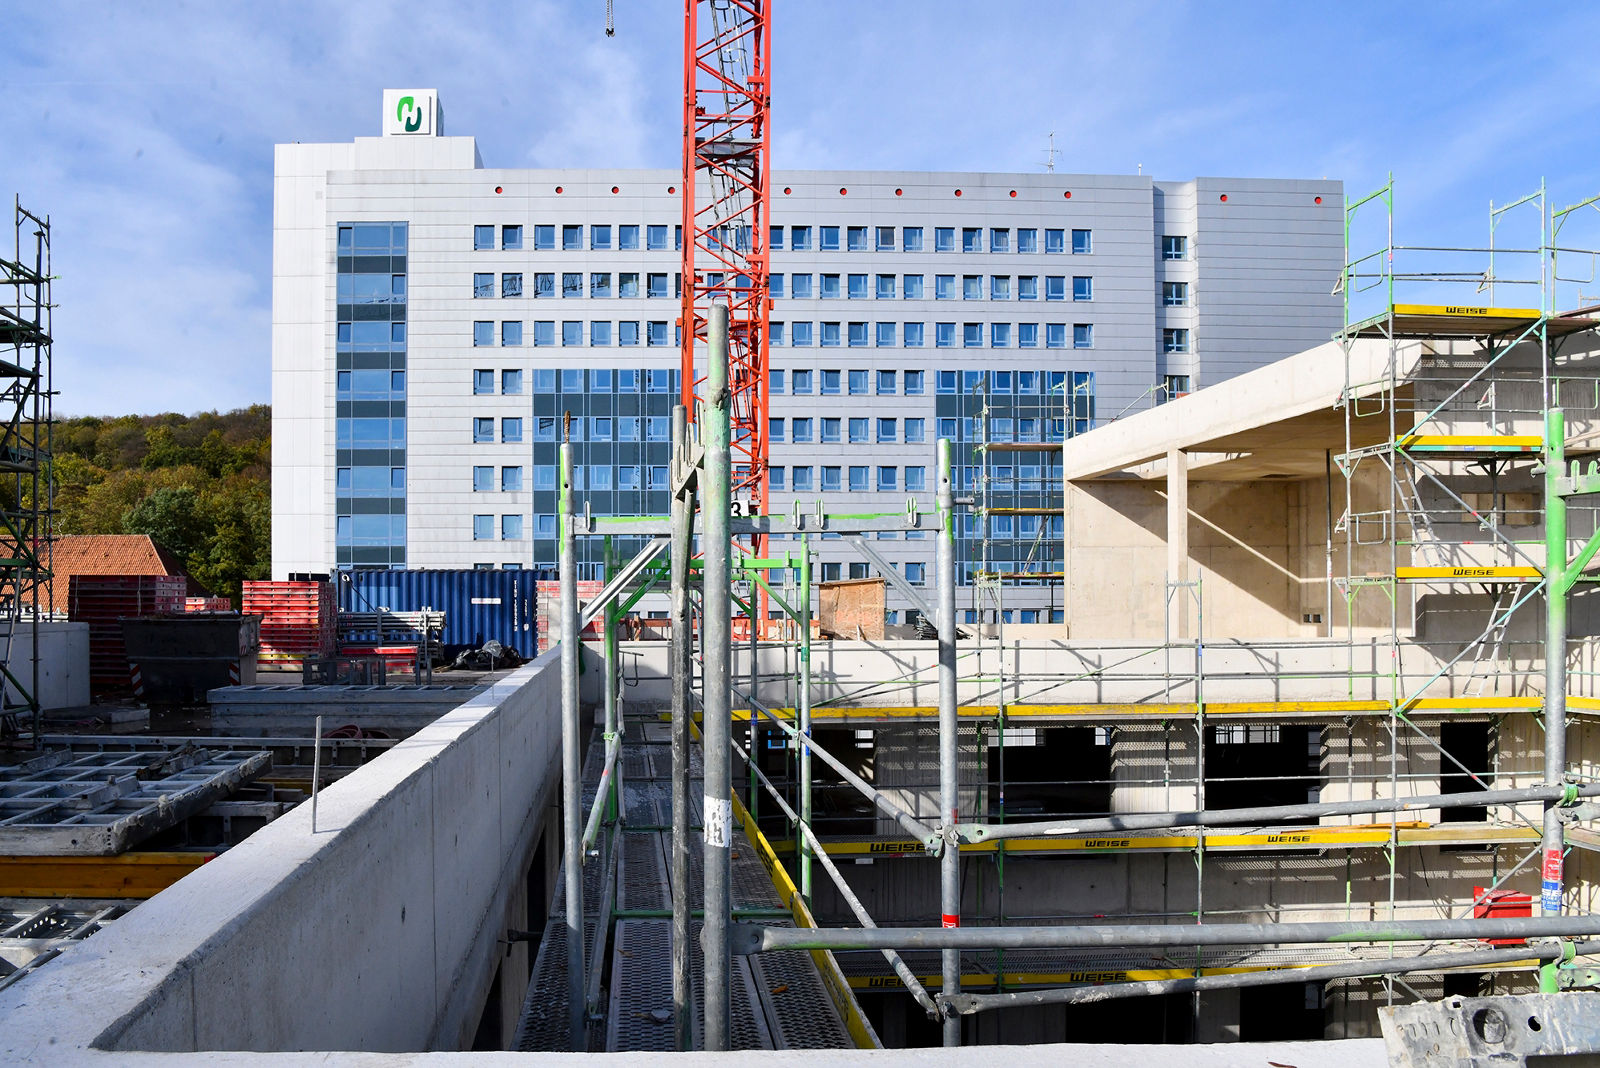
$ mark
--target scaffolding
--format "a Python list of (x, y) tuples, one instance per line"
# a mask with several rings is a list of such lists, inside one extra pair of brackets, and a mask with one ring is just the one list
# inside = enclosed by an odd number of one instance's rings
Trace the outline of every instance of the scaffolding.
[(51, 576), (51, 524), (54, 509), (51, 452), (53, 386), (51, 353), (53, 326), (50, 220), (26, 209), (14, 200), (14, 237), (10, 257), (0, 256), (0, 425), (0, 678), (0, 741), (17, 741), (25, 735), (35, 747), (41, 734), (39, 622), (53, 607)]

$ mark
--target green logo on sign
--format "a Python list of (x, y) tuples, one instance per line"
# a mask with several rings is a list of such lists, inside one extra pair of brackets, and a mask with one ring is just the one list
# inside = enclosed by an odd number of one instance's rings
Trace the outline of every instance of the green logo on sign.
[(422, 122), (422, 111), (416, 107), (414, 97), (408, 95), (400, 98), (397, 105), (396, 118), (406, 132), (416, 132), (420, 129)]

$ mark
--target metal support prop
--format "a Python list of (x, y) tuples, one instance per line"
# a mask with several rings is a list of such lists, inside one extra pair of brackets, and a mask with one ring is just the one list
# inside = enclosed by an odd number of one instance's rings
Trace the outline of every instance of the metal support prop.
[(728, 369), (728, 305), (719, 303), (712, 305), (708, 335), (707, 408), (699, 420), (704, 435), (703, 602), (704, 861), (703, 865), (705, 917), (702, 928), (705, 1049), (712, 1052), (730, 1049), (730, 957), (728, 941), (731, 876), (731, 630), (730, 545), (731, 475)]
[[(1564, 412), (1552, 407), (1546, 412), (1544, 470), (1545, 491), (1546, 579), (1545, 717), (1544, 786), (1559, 787), (1565, 779), (1566, 749), (1566, 685), (1567, 595), (1570, 584), (1567, 578), (1567, 505), (1556, 484), (1564, 472)], [(1563, 885), (1564, 834), (1560, 809), (1548, 800), (1543, 814), (1541, 908), (1543, 915), (1560, 915)]]
[(1168, 947), (1376, 943), (1464, 939), (1543, 938), (1600, 935), (1600, 914), (1566, 915), (1552, 917), (1431, 919), (1400, 921), (1213, 924), (1199, 925), (1163, 924), (1080, 925), (944, 928), (780, 928), (742, 923), (732, 926), (730, 940), (733, 950), (741, 955), (792, 950), (940, 950)]
[[(619, 617), (616, 601), (613, 597), (604, 607), (602, 615), (604, 626), (603, 652), (604, 656), (604, 738), (609, 756), (613, 744), (620, 750), (622, 740), (619, 710), (619, 679), (616, 629)], [(615, 763), (612, 779), (608, 785), (607, 818), (614, 821), (622, 816), (622, 765), (619, 759)], [(609, 583), (617, 576), (612, 538), (607, 535), (603, 540), (605, 578)]]
[[(944, 846), (940, 863), (941, 926), (946, 929), (959, 928), (961, 896), (960, 855), (955, 836), (959, 821), (958, 722), (956, 674), (954, 501), (949, 438), (940, 438), (937, 446), (938, 466), (937, 501), (939, 524), (936, 556), (937, 598), (940, 801), (940, 831)], [(959, 950), (952, 947), (942, 952), (942, 989), (946, 998), (960, 993), (961, 971)], [(943, 1046), (950, 1047), (961, 1045), (961, 1021), (955, 1013), (946, 1013), (942, 1023)]]
[(560, 450), (559, 541), (559, 571), (561, 595), (561, 667), (564, 861), (569, 1030), (570, 1049), (575, 1052), (586, 1052), (585, 972), (583, 922), (583, 861), (581, 811), (581, 730), (579, 700), (579, 671), (581, 648), (578, 615), (576, 540), (568, 520), (573, 511), (572, 444), (563, 442)]
[(812, 902), (812, 849), (809, 831), (813, 816), (812, 765), (810, 743), (812, 730), (811, 721), (811, 583), (809, 535), (802, 535), (799, 572), (798, 619), (800, 630), (797, 712), (800, 734), (796, 742), (798, 753), (798, 774), (800, 782), (800, 824), (803, 829), (800, 848), (800, 890), (809, 908)]
[(694, 1049), (693, 1030), (696, 1015), (692, 997), (689, 900), (689, 732), (693, 645), (688, 583), (694, 504), (694, 479), (684, 470), (689, 456), (686, 408), (677, 404), (672, 413), (673, 496), (670, 504), (672, 529), (669, 564), (671, 627), (671, 752), (672, 758), (671, 827), (672, 975), (675, 1047), (679, 1052)]
[(1538, 945), (1455, 953), (1432, 953), (1400, 958), (1357, 960), (1325, 966), (1297, 967), (1276, 967), (1271, 970), (1102, 985), (1091, 984), (998, 994), (960, 995), (948, 1002), (955, 1011), (964, 1015), (987, 1010), (1051, 1004), (1081, 1004), (1124, 998), (1294, 983), (1317, 983), (1346, 978), (1480, 968), (1489, 965), (1562, 958), (1563, 943), (1553, 942)]

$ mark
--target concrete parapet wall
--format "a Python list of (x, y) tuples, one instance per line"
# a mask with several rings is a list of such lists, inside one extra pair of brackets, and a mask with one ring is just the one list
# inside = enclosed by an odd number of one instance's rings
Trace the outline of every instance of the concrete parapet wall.
[(0, 994), (0, 1062), (30, 1061), (44, 1051), (356, 1050), (401, 1051), (461, 1049), (471, 1041), (499, 956), (508, 906), (521, 889), (542, 814), (559, 782), (560, 716), (558, 659), (553, 654), (536, 660), (320, 793), (316, 832), (306, 802), (91, 938), (75, 945), (42, 972)]

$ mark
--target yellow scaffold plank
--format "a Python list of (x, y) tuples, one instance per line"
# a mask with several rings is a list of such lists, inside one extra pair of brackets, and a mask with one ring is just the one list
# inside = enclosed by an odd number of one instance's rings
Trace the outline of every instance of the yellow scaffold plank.
[(1504, 582), (1520, 582), (1539, 581), (1543, 577), (1539, 569), (1531, 566), (1419, 566), (1419, 567), (1398, 567), (1396, 573), (1400, 581), (1417, 582), (1497, 581)]
[(113, 856), (0, 856), (0, 897), (100, 898), (111, 899), (146, 899), (171, 885), (216, 855), (211, 853), (173, 852), (131, 852)]
[(1538, 309), (1526, 308), (1503, 308), (1483, 306), (1398, 304), (1393, 305), (1393, 314), (1397, 316), (1435, 316), (1453, 318), (1526, 320), (1539, 318), (1541, 313)]
[[(1344, 848), (1388, 845), (1390, 835), (1389, 827), (1371, 825), (1352, 827), (1315, 827), (1252, 833), (1213, 832), (1203, 836), (1206, 850), (1250, 850)], [(1187, 834), (1155, 834), (1151, 835), (1069, 836), (1045, 838), (1007, 839), (1003, 843), (1008, 854), (1029, 853), (1175, 851), (1194, 850), (1200, 843), (1199, 835)], [(826, 851), (831, 856), (860, 857), (902, 857), (927, 855), (921, 842), (913, 839), (885, 839), (879, 840), (825, 842)], [(963, 853), (996, 853), (1002, 843), (991, 841), (960, 846)], [(780, 843), (775, 848), (782, 853), (793, 852), (793, 841)], [(1402, 828), (1421, 829), (1421, 825), (1401, 824)]]
[[(1075, 704), (1017, 704), (1005, 706), (1007, 721), (1098, 718), (1172, 718), (1193, 717), (1197, 709), (1193, 702), (1162, 702), (1116, 703), (1103, 702)], [(1380, 700), (1341, 699), (1337, 700), (1310, 700), (1205, 702), (1205, 714), (1214, 719), (1255, 716), (1342, 716), (1356, 714), (1389, 714), (1391, 703)], [(856, 723), (934, 720), (939, 714), (936, 706), (816, 706), (811, 712), (814, 723)], [(1399, 704), (1404, 712), (1516, 710), (1536, 710), (1543, 704), (1537, 695), (1524, 696), (1453, 698), (1414, 698)], [(998, 705), (965, 705), (957, 710), (960, 719), (993, 720), (1001, 714)], [(794, 708), (773, 708), (772, 713), (781, 720), (793, 722), (798, 714)], [(734, 722), (747, 723), (752, 715), (748, 708), (737, 708), (731, 711)], [(1572, 707), (1600, 709), (1600, 700), (1586, 698), (1590, 704)], [(659, 713), (662, 721), (670, 720), (670, 713)]]
[[(999, 978), (1008, 987), (1082, 985), (1097, 985), (1188, 978), (1196, 974), (1194, 969), (1109, 969), (1054, 972), (1007, 972), (1001, 978), (991, 973), (965, 973), (960, 981), (964, 988), (993, 989)], [(1309, 961), (1297, 964), (1286, 963), (1199, 969), (1201, 975), (1241, 974), (1268, 971), (1287, 971), (1315, 967), (1329, 961)], [(862, 990), (898, 989), (901, 981), (892, 975), (853, 976), (849, 981), (852, 988)], [(1535, 966), (1540, 962), (1531, 959), (1490, 965), (1472, 965), (1471, 971), (1511, 971)], [(943, 981), (938, 974), (917, 977), (925, 986), (936, 987)]]
[(1406, 449), (1476, 452), (1537, 452), (1542, 448), (1543, 439), (1536, 435), (1432, 435), (1413, 434), (1403, 436), (1395, 441), (1398, 447)]

